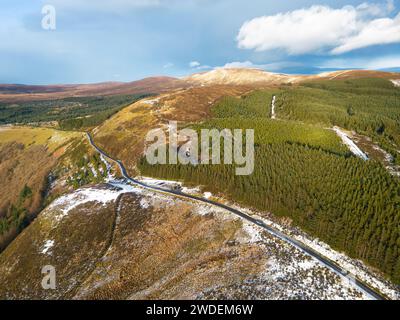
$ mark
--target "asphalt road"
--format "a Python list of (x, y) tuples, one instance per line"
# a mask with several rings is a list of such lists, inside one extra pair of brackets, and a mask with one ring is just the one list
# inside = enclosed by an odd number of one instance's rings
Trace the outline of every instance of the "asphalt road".
[(376, 289), (371, 287), (360, 280), (353, 274), (344, 269), (335, 262), (324, 256), (305, 244), (296, 240), (277, 230), (267, 225), (262, 221), (254, 218), (245, 213), (221, 203), (204, 198), (184, 193), (180, 191), (162, 188), (155, 186), (151, 186), (135, 179), (131, 178), (127, 172), (121, 160), (115, 159), (96, 146), (91, 135), (87, 132), (87, 136), (90, 143), (101, 155), (118, 164), (119, 167), (124, 178), (132, 183), (147, 189), (169, 194), (180, 197), (194, 200), (213, 205), (224, 209), (240, 217), (245, 220), (262, 228), (271, 234), (301, 250), (301, 251), (318, 260), (322, 264), (340, 276), (353, 283), (353, 285), (373, 298), (379, 300), (387, 300), (388, 298), (382, 294)]

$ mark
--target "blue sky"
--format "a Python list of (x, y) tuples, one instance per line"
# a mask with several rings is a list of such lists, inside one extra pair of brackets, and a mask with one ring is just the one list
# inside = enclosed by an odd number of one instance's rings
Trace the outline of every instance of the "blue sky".
[[(107, 81), (130, 81), (153, 75), (181, 76), (218, 67), (258, 67), (269, 71), (289, 73), (313, 73), (325, 70), (341, 68), (393, 69), (400, 67), (400, 0), (365, 1), (248, 0), (42, 0), (2, 0), (0, 6), (0, 83), (48, 84), (53, 83), (83, 83)], [(56, 30), (46, 30), (42, 29), (42, 9), (45, 4), (53, 5), (56, 10)]]

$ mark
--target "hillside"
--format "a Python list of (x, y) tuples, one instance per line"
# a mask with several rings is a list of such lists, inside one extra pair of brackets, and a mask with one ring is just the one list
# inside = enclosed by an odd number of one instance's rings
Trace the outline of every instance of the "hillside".
[(233, 68), (229, 69), (219, 68), (208, 72), (199, 73), (183, 78), (182, 80), (195, 85), (246, 85), (258, 87), (275, 86), (289, 84), (297, 84), (315, 80), (354, 79), (371, 78), (394, 79), (400, 79), (400, 74), (396, 73), (365, 70), (351, 70), (327, 72), (314, 75), (293, 75), (273, 73), (258, 69), (248, 69), (244, 68), (238, 69)]
[(373, 78), (396, 79), (400, 79), (400, 73), (363, 70), (350, 70), (331, 72), (327, 72), (316, 75), (292, 75), (273, 73), (258, 69), (238, 68), (218, 68), (211, 71), (194, 74), (180, 79), (166, 76), (150, 77), (140, 80), (129, 82), (109, 82), (90, 84), (74, 84), (40, 85), (0, 84), (0, 103), (5, 102), (9, 103), (14, 102), (39, 101), (59, 99), (74, 97), (106, 96), (113, 95), (126, 95), (170, 92), (174, 90), (207, 85), (229, 85), (259, 87), (272, 86), (287, 84), (294, 84), (305, 81), (324, 79), (328, 80), (337, 79), (352, 79), (373, 77)]
[(176, 78), (168, 77), (151, 77), (127, 83), (119, 82), (109, 82), (93, 84), (61, 85), (18, 85), (0, 84), (0, 102), (13, 102), (36, 101), (51, 100), (72, 97), (102, 96), (115, 95), (139, 94), (148, 93), (157, 93), (169, 91), (174, 89), (187, 87), (186, 83)]
[[(399, 234), (397, 227), (399, 219), (400, 197), (400, 182), (397, 176), (398, 156), (400, 149), (398, 126), (400, 93), (389, 80), (365, 78), (340, 80), (336, 79), (330, 80), (310, 81), (295, 87), (272, 91), (254, 92), (240, 99), (224, 98), (212, 108), (213, 117), (194, 128), (230, 128), (255, 129), (255, 172), (249, 176), (235, 176), (234, 165), (150, 165), (142, 158), (139, 169), (143, 174), (166, 179), (181, 180), (186, 183), (204, 186), (204, 190), (224, 195), (247, 206), (272, 212), (276, 215), (290, 218), (297, 225), (331, 245), (382, 270), (396, 283), (400, 282)], [(367, 157), (368, 161), (358, 159), (350, 153), (346, 153), (340, 146), (340, 138), (336, 137), (333, 130), (334, 126), (340, 126), (364, 135), (362, 146), (369, 150), (383, 150), (389, 158), (390, 165), (374, 152)], [(267, 102), (272, 100), (272, 95), (276, 95), (276, 117), (270, 121), (271, 114)]]
[[(173, 79), (141, 83), (146, 95), (120, 95), (116, 83), (94, 86), (26, 88), (15, 95), (24, 98), (65, 97), (59, 100), (17, 102), (18, 107), (29, 107), (34, 113), (6, 114), (10, 117), (37, 117), (37, 124), (45, 127), (0, 126), (0, 175), (9, 187), (1, 189), (3, 244), (22, 232), (0, 255), (0, 297), (8, 299), (62, 299), (189, 299), (366, 299), (370, 297), (325, 266), (290, 244), (222, 209), (140, 188), (119, 178), (122, 172), (105, 161), (87, 141), (82, 131), (90, 131), (96, 144), (114, 158), (122, 161), (129, 174), (159, 186), (167, 186), (241, 208), (253, 216), (321, 252), (388, 297), (399, 298), (395, 285), (400, 281), (400, 249), (398, 227), (400, 202), (399, 157), (400, 151), (398, 74), (369, 71), (341, 71), (312, 76), (291, 76), (250, 69), (219, 69), (178, 80), (169, 90), (165, 85)], [(234, 176), (234, 165), (150, 165), (144, 160), (145, 136), (150, 129), (161, 128), (167, 132), (169, 121), (177, 121), (180, 128), (255, 129), (255, 172), (249, 176)], [(59, 291), (46, 291), (41, 288), (41, 267), (47, 264), (54, 265), (57, 271)], [(65, 98), (77, 91), (86, 95), (78, 98)], [(58, 123), (41, 122), (42, 114)], [(11, 86), (5, 88), (3, 95), (10, 97)], [(53, 129), (61, 124), (63, 129), (80, 131), (60, 131)], [(102, 97), (90, 97), (101, 88)], [(161, 180), (139, 177), (156, 177)]]
[(96, 142), (106, 150), (125, 162), (127, 168), (132, 174), (136, 174), (136, 163), (143, 153), (145, 136), (150, 129), (160, 127), (166, 129), (169, 121), (177, 121), (183, 124), (202, 120), (210, 116), (210, 111), (213, 104), (224, 96), (239, 96), (252, 90), (250, 86), (232, 86), (212, 85), (214, 86), (195, 87), (183, 90), (162, 94), (154, 98), (146, 98), (134, 103), (120, 111), (97, 127), (92, 131)]
[(42, 128), (12, 127), (0, 127), (0, 176), (3, 186), (0, 190), (0, 251), (16, 235), (19, 230), (37, 214), (42, 207), (42, 202), (48, 188), (50, 182), (48, 178), (51, 171), (63, 155), (70, 149), (73, 142), (83, 136), (79, 133), (69, 132), (63, 132)]
[[(99, 185), (81, 189), (56, 200), (0, 255), (0, 298), (5, 299), (206, 299), (353, 299), (368, 298), (334, 273), (312, 260), (301, 252), (270, 235), (222, 211), (207, 206), (174, 199), (126, 185), (120, 181), (111, 181), (106, 185)], [(40, 269), (47, 264), (54, 266), (57, 272), (57, 290), (42, 290)]]
[(220, 68), (211, 71), (192, 75), (183, 79), (183, 80), (196, 85), (251, 85), (255, 86), (262, 85), (278, 85), (288, 83), (292, 81), (296, 81), (299, 77), (295, 76), (291, 76), (280, 74), (272, 73), (257, 69), (228, 69)]

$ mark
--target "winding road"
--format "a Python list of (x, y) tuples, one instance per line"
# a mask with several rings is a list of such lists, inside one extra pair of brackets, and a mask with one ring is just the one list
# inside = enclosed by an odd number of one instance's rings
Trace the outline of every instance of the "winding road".
[(344, 269), (335, 262), (324, 256), (305, 244), (267, 225), (261, 220), (256, 219), (245, 213), (236, 209), (215, 201), (174, 190), (149, 185), (138, 180), (131, 178), (128, 173), (121, 160), (115, 159), (96, 146), (90, 133), (86, 133), (91, 146), (95, 148), (101, 155), (116, 163), (119, 167), (122, 174), (125, 179), (132, 183), (147, 189), (155, 191), (201, 202), (213, 205), (217, 207), (222, 208), (240, 217), (245, 220), (262, 228), (274, 236), (292, 245), (312, 257), (318, 260), (322, 264), (346, 280), (352, 282), (354, 286), (372, 298), (379, 300), (385, 300), (389, 299), (376, 289), (371, 287), (359, 279), (353, 274)]

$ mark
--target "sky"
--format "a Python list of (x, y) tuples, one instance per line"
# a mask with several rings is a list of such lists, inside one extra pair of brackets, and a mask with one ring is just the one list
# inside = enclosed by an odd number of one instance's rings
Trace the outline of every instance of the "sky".
[(108, 81), (131, 81), (150, 76), (166, 75), (179, 77), (222, 67), (252, 67), (280, 73), (314, 73), (337, 69), (353, 69), (400, 70), (400, 0), (342, 1), (290, 0), (31, 0), (0, 0), (0, 83), (48, 84), (61, 83), (88, 83)]

